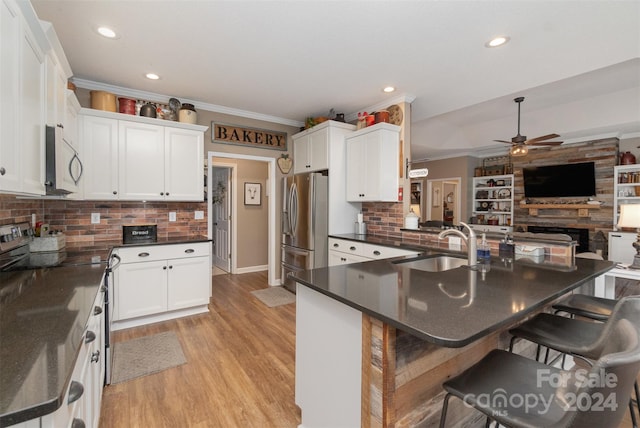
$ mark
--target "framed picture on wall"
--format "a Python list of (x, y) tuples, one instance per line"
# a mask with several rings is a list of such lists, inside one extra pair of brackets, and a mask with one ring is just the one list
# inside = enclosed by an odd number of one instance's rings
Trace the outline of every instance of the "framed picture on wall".
[(257, 205), (257, 206), (261, 205), (261, 183), (256, 183), (244, 182), (244, 205)]

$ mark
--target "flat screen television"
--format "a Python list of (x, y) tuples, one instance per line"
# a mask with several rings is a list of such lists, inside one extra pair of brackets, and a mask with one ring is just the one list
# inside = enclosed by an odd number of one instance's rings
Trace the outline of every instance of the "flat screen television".
[(595, 162), (585, 162), (583, 163), (577, 163), (523, 168), (524, 193), (525, 197), (590, 197), (596, 195)]

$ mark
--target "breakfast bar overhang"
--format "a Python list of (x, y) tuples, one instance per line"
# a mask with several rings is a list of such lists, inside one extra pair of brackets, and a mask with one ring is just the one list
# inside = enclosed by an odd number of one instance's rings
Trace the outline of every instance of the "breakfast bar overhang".
[[(475, 363), (493, 348), (506, 348), (510, 339), (508, 330), (531, 316), (544, 310), (560, 297), (601, 276), (614, 267), (612, 262), (578, 258), (570, 267), (550, 264), (533, 264), (523, 260), (492, 258), (489, 271), (483, 272), (464, 266), (440, 272), (427, 272), (413, 268), (402, 259), (383, 260), (323, 268), (295, 273), (297, 284), (296, 333), (296, 402), (302, 412), (302, 427), (404, 427), (437, 425), (444, 395), (441, 385), (447, 379), (458, 374)], [(459, 403), (452, 403), (448, 412), (448, 424), (474, 423), (474, 418), (483, 419), (481, 415)], [(427, 252), (418, 257), (429, 257)]]

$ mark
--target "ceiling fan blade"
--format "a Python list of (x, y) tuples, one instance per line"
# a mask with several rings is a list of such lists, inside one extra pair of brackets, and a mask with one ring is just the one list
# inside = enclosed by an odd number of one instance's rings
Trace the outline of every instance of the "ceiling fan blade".
[(542, 141), (540, 142), (529, 142), (525, 143), (528, 145), (537, 146), (555, 146), (560, 145), (564, 142), (560, 141), (548, 141), (546, 142)]
[(538, 137), (531, 139), (526, 142), (527, 144), (532, 142), (536, 142), (545, 140), (559, 137), (560, 135), (553, 133), (555, 134), (550, 134), (543, 136)]
[(494, 140), (492, 141), (498, 142), (510, 144), (514, 144), (510, 141), (500, 140)]

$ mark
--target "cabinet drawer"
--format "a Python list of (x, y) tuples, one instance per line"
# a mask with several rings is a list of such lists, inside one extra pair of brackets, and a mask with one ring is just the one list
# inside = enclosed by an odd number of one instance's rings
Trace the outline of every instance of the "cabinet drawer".
[(199, 242), (197, 243), (166, 245), (158, 245), (142, 246), (122, 248), (118, 248), (116, 252), (121, 258), (123, 263), (129, 263), (144, 262), (179, 258), (205, 256), (209, 256), (210, 242)]
[(375, 259), (382, 259), (401, 256), (405, 256), (418, 254), (418, 252), (414, 251), (397, 248), (376, 245), (364, 244), (362, 247), (362, 251), (361, 255), (368, 258)]
[(328, 249), (331, 250), (343, 252), (349, 254), (362, 255), (363, 251), (362, 249), (365, 244), (360, 243), (353, 241), (346, 240), (333, 238), (329, 238), (328, 242), (329, 246)]

